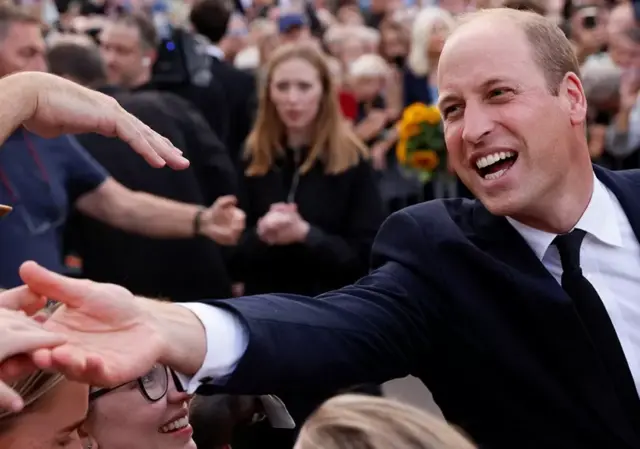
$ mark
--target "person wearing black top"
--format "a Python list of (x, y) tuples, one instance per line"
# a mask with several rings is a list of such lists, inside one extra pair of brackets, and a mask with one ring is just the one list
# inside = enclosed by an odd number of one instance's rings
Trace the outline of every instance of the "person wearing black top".
[[(148, 167), (129, 155), (130, 151), (126, 143), (94, 134), (79, 135), (78, 139), (91, 155), (117, 180), (131, 189), (150, 193), (182, 202), (204, 206), (213, 203), (218, 197), (237, 193), (237, 173), (225, 148), (200, 114), (185, 100), (173, 94), (148, 90), (133, 92), (106, 84), (104, 68), (97, 47), (70, 42), (57, 44), (49, 52), (52, 73), (64, 76), (116, 98), (126, 110), (166, 137), (187, 156), (192, 165), (185, 171), (159, 170)], [(225, 297), (231, 295), (231, 280), (226, 267), (226, 251), (217, 244), (200, 238), (188, 239), (151, 239), (123, 232), (76, 213), (66, 227), (66, 239), (69, 250), (79, 253), (83, 261), (83, 275), (95, 280), (118, 283), (145, 296), (166, 298), (176, 301), (186, 301), (204, 297)]]

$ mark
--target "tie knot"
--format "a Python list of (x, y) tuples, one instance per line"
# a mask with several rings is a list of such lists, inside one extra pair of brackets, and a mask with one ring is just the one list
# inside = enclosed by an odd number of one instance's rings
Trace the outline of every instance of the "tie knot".
[(564, 272), (572, 272), (580, 269), (580, 250), (582, 242), (586, 234), (585, 230), (575, 229), (569, 233), (557, 236), (554, 240), (553, 243), (558, 249), (560, 255), (562, 266)]

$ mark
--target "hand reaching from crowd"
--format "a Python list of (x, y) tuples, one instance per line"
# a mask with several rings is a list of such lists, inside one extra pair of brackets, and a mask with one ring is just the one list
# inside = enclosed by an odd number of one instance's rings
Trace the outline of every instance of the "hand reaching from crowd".
[(233, 196), (222, 196), (217, 199), (211, 207), (204, 211), (201, 218), (202, 222), (201, 229), (202, 234), (222, 245), (236, 245), (245, 227), (246, 214), (237, 207), (237, 199)]
[(69, 278), (50, 271), (32, 262), (26, 262), (20, 269), (20, 275), (27, 286), (9, 291), (21, 298), (37, 296), (56, 299), (63, 303), (43, 324), (44, 328), (65, 338), (63, 342), (56, 340), (56, 344), (50, 344), (33, 351), (30, 358), (38, 368), (57, 370), (70, 379), (97, 386), (115, 386), (144, 375), (157, 363), (163, 363), (186, 375), (192, 375), (202, 366), (206, 352), (206, 339), (204, 329), (200, 321), (191, 311), (173, 304), (137, 297), (124, 288), (119, 286)]
[(619, 90), (620, 98), (620, 109), (623, 111), (630, 111), (636, 105), (640, 89), (640, 76), (637, 71), (630, 70), (623, 73)]
[[(107, 284), (97, 284), (90, 281), (69, 279), (51, 272), (33, 263), (26, 263), (21, 269), (21, 275), (31, 291), (38, 295), (64, 300), (65, 305), (52, 314), (44, 324), (47, 330), (66, 337), (66, 343), (49, 349), (36, 350), (33, 354), (33, 360), (39, 368), (59, 370), (72, 379), (103, 383), (128, 381), (144, 374), (159, 358), (159, 345), (148, 322), (142, 319), (142, 315), (134, 296), (127, 290), (119, 286)], [(105, 359), (125, 367), (127, 363), (123, 359), (128, 357), (135, 358), (142, 368), (138, 370), (134, 368), (125, 369), (115, 376), (110, 370), (110, 365), (102, 362)], [(127, 307), (122, 307), (122, 301), (127, 301)]]
[(310, 227), (309, 223), (304, 220), (299, 213), (295, 204), (289, 203), (276, 203), (271, 206), (270, 211), (261, 218), (257, 224), (257, 233), (261, 240), (270, 245), (286, 245), (303, 242), (307, 237)]
[(19, 411), (23, 405), (22, 398), (6, 384), (37, 368), (26, 354), (35, 350), (56, 347), (65, 343), (67, 338), (44, 329), (42, 324), (29, 317), (44, 306), (45, 300), (41, 297), (32, 293), (26, 287), (0, 292), (0, 409)]
[(94, 132), (110, 137), (116, 137), (126, 142), (152, 166), (161, 167), (166, 164), (175, 169), (185, 169), (189, 163), (178, 149), (173, 146), (170, 141), (153, 131), (149, 127), (122, 108), (117, 101), (110, 97), (59, 77), (44, 73), (26, 72), (9, 76), (1, 80), (6, 103), (12, 105), (11, 110), (3, 111), (2, 116), (14, 122), (12, 126), (5, 122), (3, 129), (5, 138), (18, 126), (23, 125), (31, 131), (43, 137), (49, 138), (65, 134), (74, 134)]

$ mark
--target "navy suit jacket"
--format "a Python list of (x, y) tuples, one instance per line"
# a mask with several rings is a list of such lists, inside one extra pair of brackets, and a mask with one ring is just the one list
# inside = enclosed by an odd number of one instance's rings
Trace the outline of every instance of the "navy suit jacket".
[[(248, 394), (304, 392), (325, 387), (332, 390), (364, 382), (379, 383), (411, 374), (418, 377), (427, 385), (448, 420), (464, 429), (482, 448), (622, 449), (640, 447), (640, 401), (631, 381), (621, 399), (603, 369), (568, 295), (548, 272), (519, 233), (504, 218), (491, 215), (479, 201), (461, 200), (436, 200), (410, 207), (391, 215), (382, 226), (373, 247), (372, 272), (357, 283), (315, 298), (270, 294), (215, 302), (237, 314), (250, 334), (248, 348), (224, 388), (203, 384), (202, 393), (223, 392)], [(598, 178), (617, 196), (640, 240), (640, 171), (612, 172), (594, 166)], [(621, 358), (619, 369), (626, 368), (626, 361)]]

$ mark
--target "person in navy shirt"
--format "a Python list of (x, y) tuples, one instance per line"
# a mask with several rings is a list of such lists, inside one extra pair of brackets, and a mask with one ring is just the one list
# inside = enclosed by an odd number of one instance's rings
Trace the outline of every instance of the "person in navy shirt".
[[(55, 271), (63, 271), (61, 232), (69, 211), (74, 207), (84, 214), (121, 230), (154, 238), (192, 238), (202, 235), (224, 245), (234, 245), (244, 228), (244, 214), (235, 205), (235, 196), (221, 196), (209, 208), (196, 204), (187, 204), (128, 189), (113, 179), (85, 151), (73, 137), (55, 133), (57, 138), (41, 138), (21, 128), (15, 131), (0, 148), (0, 202), (12, 206), (16, 210), (0, 223), (0, 245), (3, 249), (3, 256), (0, 261), (0, 289), (22, 284), (17, 273), (21, 263), (27, 260), (34, 260)], [(0, 25), (7, 29), (0, 39), (0, 78), (21, 72), (46, 72), (45, 46), (39, 20), (11, 5), (1, 5), (0, 10)], [(165, 140), (141, 123), (138, 135), (148, 135), (155, 140)], [(108, 104), (116, 110), (121, 109), (114, 100), (100, 97), (101, 101), (96, 101), (96, 109)], [(77, 112), (72, 110), (69, 121), (85, 119)], [(70, 129), (74, 132), (83, 132), (87, 128)], [(73, 102), (75, 98), (71, 97), (65, 101)], [(78, 95), (70, 89), (70, 95)], [(127, 142), (135, 144), (131, 137)]]
[(63, 227), (70, 209), (79, 197), (99, 187), (110, 175), (80, 147), (73, 137), (67, 135), (52, 139), (42, 139), (21, 127), (7, 139), (0, 152), (0, 204), (11, 204), (14, 211), (0, 222), (0, 245), (3, 249), (3, 256), (0, 260), (0, 285), (6, 287), (20, 284), (17, 268), (23, 261), (33, 259), (50, 269), (59, 272), (63, 272), (62, 237)]

